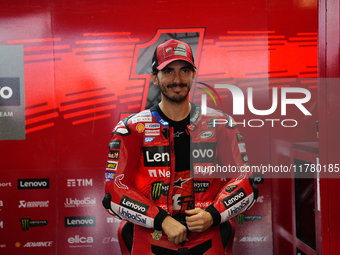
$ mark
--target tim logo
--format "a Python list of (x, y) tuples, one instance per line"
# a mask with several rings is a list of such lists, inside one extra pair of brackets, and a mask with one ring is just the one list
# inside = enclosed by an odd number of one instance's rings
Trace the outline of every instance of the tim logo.
[(89, 186), (93, 186), (93, 180), (91, 179), (67, 179), (67, 187), (80, 187)]
[(0, 78), (0, 106), (19, 106), (20, 104), (20, 79), (18, 78)]
[[(201, 108), (202, 114), (206, 114), (207, 110), (207, 99), (206, 94), (202, 94), (201, 97)], [(201, 82), (196, 82), (198, 83), (205, 86), (215, 93), (221, 104), (222, 106), (222, 102), (220, 98), (220, 97), (217, 92), (214, 88), (206, 84)], [(213, 100), (215, 104), (216, 107), (217, 105), (216, 101), (215, 99), (211, 93), (206, 89), (198, 87), (198, 89), (200, 89), (207, 93)]]

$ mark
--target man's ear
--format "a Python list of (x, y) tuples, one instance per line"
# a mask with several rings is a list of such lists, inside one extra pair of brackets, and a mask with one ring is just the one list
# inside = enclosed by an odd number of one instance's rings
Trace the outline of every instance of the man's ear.
[(151, 74), (151, 78), (154, 84), (158, 86), (159, 85), (158, 82), (157, 75), (153, 74)]

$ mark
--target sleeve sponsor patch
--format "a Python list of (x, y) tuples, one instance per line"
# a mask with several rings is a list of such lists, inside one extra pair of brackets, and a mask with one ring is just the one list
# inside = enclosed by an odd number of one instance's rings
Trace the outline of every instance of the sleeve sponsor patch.
[(248, 158), (247, 154), (241, 154), (242, 159), (244, 163), (248, 162)]
[(244, 140), (243, 136), (239, 133), (236, 133), (236, 137), (238, 142), (240, 142), (244, 141)]
[(118, 160), (119, 158), (120, 151), (112, 150), (110, 150), (108, 155), (108, 159), (114, 159)]
[(121, 143), (121, 141), (119, 140), (114, 140), (110, 141), (109, 145), (109, 149), (120, 149)]
[(149, 208), (149, 206), (145, 204), (133, 199), (126, 196), (123, 196), (120, 202), (120, 205), (132, 210), (136, 212), (141, 214), (146, 215), (147, 212)]
[(116, 170), (118, 165), (118, 162), (116, 161), (108, 161), (107, 164), (108, 162), (107, 166), (107, 170)]
[(245, 143), (242, 143), (238, 144), (238, 145), (240, 153), (246, 152), (246, 148)]
[(224, 199), (222, 200), (221, 201), (226, 208), (227, 209), (231, 208), (233, 206), (238, 203), (247, 196), (243, 188), (241, 188), (235, 192)]
[(105, 180), (108, 181), (114, 181), (116, 173), (115, 171), (105, 171)]

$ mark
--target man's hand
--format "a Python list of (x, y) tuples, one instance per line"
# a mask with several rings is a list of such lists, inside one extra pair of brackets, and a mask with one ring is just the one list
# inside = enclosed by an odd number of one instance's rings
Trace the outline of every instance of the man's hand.
[(168, 237), (168, 239), (171, 243), (178, 244), (183, 242), (184, 241), (188, 241), (187, 236), (187, 231), (186, 227), (176, 220), (170, 216), (167, 216), (164, 220), (162, 224), (162, 228), (164, 232)]
[(186, 222), (189, 230), (193, 232), (202, 232), (209, 228), (213, 223), (213, 219), (210, 213), (206, 211), (199, 208), (197, 208), (190, 210), (186, 210), (185, 213), (191, 216), (186, 216)]

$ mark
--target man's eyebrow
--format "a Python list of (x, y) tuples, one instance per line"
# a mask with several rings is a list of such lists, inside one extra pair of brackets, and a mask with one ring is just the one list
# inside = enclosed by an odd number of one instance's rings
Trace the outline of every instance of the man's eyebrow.
[(174, 68), (166, 67), (161, 70), (161, 71), (174, 70)]
[[(191, 65), (187, 65), (180, 68), (181, 69), (189, 69), (193, 67)], [(175, 69), (170, 67), (166, 67), (161, 70), (163, 71), (169, 70), (173, 70)]]
[(189, 69), (193, 67), (191, 65), (187, 65), (185, 66), (184, 66), (180, 69), (184, 69), (188, 68)]

